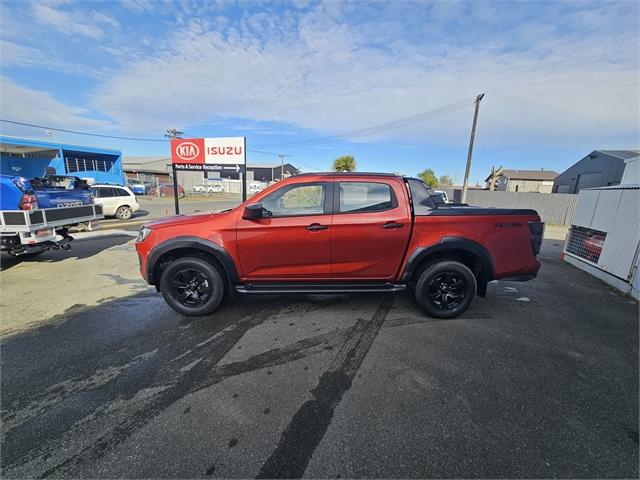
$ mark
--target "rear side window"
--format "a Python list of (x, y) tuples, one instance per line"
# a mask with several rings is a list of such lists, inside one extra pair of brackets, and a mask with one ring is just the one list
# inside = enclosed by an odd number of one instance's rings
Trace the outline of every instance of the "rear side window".
[(107, 198), (116, 196), (115, 192), (113, 188), (100, 187), (96, 189), (98, 198)]
[(125, 190), (120, 188), (117, 188), (113, 190), (116, 190), (117, 196), (130, 196), (129, 192)]
[(412, 199), (415, 215), (427, 215), (439, 204), (445, 202), (440, 198), (436, 198), (435, 192), (423, 182), (421, 180), (413, 178), (407, 178), (406, 180), (409, 186), (410, 192)]
[(362, 213), (383, 211), (397, 207), (397, 200), (391, 186), (385, 183), (363, 182), (339, 182), (339, 213)]

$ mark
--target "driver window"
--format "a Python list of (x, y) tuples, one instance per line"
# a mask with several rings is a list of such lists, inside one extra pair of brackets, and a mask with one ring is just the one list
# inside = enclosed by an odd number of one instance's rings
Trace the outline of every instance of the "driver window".
[(266, 197), (262, 200), (262, 204), (264, 211), (264, 216), (269, 217), (297, 216), (308, 215), (319, 215), (324, 213), (325, 183), (318, 183), (316, 184), (296, 184), (287, 186), (277, 190)]

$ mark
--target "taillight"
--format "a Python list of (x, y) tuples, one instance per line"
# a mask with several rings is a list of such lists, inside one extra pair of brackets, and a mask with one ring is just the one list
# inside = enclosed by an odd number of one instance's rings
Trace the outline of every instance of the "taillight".
[(20, 204), (20, 209), (23, 210), (29, 211), (33, 210), (37, 208), (37, 199), (35, 195), (29, 194), (24, 194), (21, 199)]

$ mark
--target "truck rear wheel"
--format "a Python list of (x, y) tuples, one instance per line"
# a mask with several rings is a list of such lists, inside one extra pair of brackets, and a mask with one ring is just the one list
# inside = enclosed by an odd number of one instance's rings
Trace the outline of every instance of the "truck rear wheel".
[(183, 257), (175, 260), (168, 265), (163, 272), (160, 281), (160, 289), (165, 300), (176, 312), (189, 316), (201, 316), (210, 314), (217, 309), (224, 297), (224, 284), (222, 275), (212, 264), (201, 258), (195, 257)]
[(414, 291), (415, 299), (419, 307), (429, 315), (436, 318), (453, 318), (465, 312), (475, 298), (477, 286), (476, 279), (472, 271), (465, 265), (459, 262), (448, 260), (444, 260), (428, 266), (421, 274), (416, 283)]

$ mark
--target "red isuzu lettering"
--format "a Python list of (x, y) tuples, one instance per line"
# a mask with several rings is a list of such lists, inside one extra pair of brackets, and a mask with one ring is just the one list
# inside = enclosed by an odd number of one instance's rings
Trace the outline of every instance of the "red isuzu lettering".
[(484, 208), (442, 203), (441, 197), (420, 180), (387, 174), (329, 173), (300, 175), (278, 182), (239, 206), (225, 212), (171, 217), (147, 223), (141, 228), (136, 245), (142, 276), (159, 290), (171, 308), (185, 315), (204, 315), (212, 313), (226, 296), (234, 292), (246, 294), (278, 293), (390, 292), (410, 289), (417, 303), (427, 314), (439, 318), (451, 318), (462, 314), (472, 303), (476, 295), (485, 296), (488, 282), (494, 279), (527, 280), (534, 279), (540, 267), (537, 257), (545, 227), (535, 210)]

